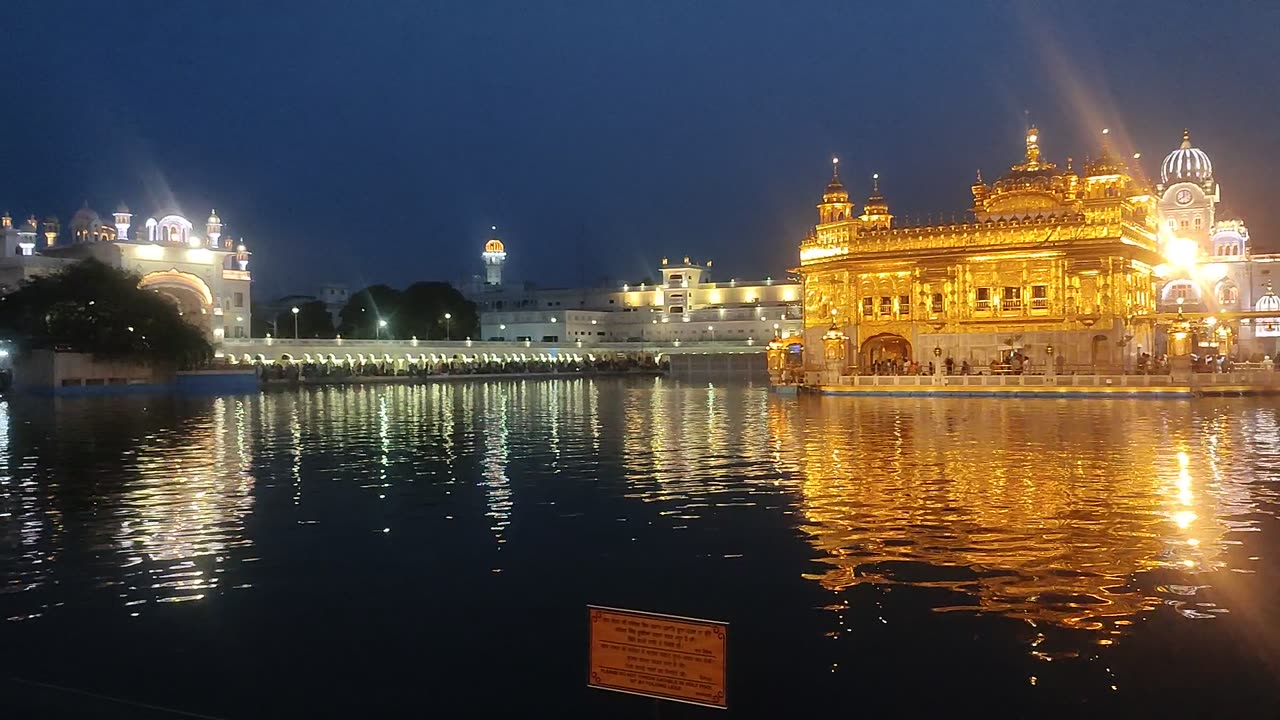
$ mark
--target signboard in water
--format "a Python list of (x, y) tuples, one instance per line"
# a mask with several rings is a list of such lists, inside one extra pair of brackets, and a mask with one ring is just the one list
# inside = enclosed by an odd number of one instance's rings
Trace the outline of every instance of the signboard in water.
[(718, 708), (728, 709), (725, 688), (727, 623), (595, 606), (588, 606), (590, 623), (589, 666), (588, 684), (592, 687)]

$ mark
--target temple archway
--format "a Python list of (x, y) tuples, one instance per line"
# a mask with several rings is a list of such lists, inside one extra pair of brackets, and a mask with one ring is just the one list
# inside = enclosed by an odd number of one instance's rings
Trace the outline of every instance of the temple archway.
[(903, 336), (887, 333), (882, 333), (867, 339), (862, 345), (860, 351), (860, 360), (863, 365), (871, 365), (878, 362), (888, 360), (899, 360), (906, 363), (912, 359), (911, 344)]
[(149, 273), (143, 276), (139, 283), (139, 288), (155, 291), (174, 303), (181, 315), (189, 322), (205, 331), (210, 333), (213, 297), (208, 285), (196, 275), (173, 269)]

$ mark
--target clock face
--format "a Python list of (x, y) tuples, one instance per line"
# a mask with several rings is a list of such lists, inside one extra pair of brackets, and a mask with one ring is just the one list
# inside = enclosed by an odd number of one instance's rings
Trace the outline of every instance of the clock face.
[(1189, 189), (1184, 188), (1178, 191), (1175, 198), (1176, 202), (1181, 205), (1185, 205), (1190, 203), (1192, 199), (1192, 194)]

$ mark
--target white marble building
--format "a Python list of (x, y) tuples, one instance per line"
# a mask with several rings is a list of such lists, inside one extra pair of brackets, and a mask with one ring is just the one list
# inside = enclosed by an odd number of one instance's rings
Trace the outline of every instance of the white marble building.
[(86, 205), (73, 216), (65, 233), (56, 217), (40, 222), (33, 216), (17, 224), (7, 212), (0, 219), (0, 292), (11, 292), (25, 279), (59, 269), (67, 264), (90, 257), (137, 274), (141, 278), (140, 287), (153, 289), (172, 299), (184, 316), (206, 331), (216, 346), (223, 338), (250, 337), (250, 254), (242, 240), (236, 240), (223, 233), (223, 223), (215, 212), (211, 212), (200, 234), (193, 223), (177, 211), (163, 212), (136, 224), (130, 210), (122, 204), (107, 220)]
[(799, 283), (776, 279), (711, 281), (711, 262), (697, 263), (686, 257), (674, 264), (664, 257), (659, 268), (659, 279), (653, 283), (593, 288), (536, 288), (523, 284), (502, 284), (500, 262), (494, 263), (496, 253), (501, 251), (501, 262), (506, 260), (505, 246), (498, 239), (490, 239), (482, 256), (488, 271), (484, 285), (474, 285), (468, 294), (479, 309), (482, 340), (576, 343), (629, 342), (665, 343), (706, 342), (766, 343), (776, 335), (798, 334), (801, 328)]
[[(1159, 225), (1168, 265), (1156, 269), (1162, 278), (1157, 290), (1157, 308), (1160, 312), (1223, 313), (1280, 309), (1280, 299), (1274, 291), (1273, 281), (1280, 281), (1280, 255), (1253, 253), (1247, 225), (1240, 219), (1221, 218), (1217, 210), (1223, 194), (1210, 156), (1192, 143), (1189, 131), (1184, 131), (1180, 145), (1164, 157), (1156, 187)], [(1248, 318), (1222, 324), (1216, 332), (1218, 339), (1202, 339), (1198, 353), (1236, 352), (1241, 355), (1261, 354), (1275, 356), (1280, 336), (1280, 315), (1274, 320)], [(1164, 352), (1164, 340), (1158, 337), (1156, 352)]]

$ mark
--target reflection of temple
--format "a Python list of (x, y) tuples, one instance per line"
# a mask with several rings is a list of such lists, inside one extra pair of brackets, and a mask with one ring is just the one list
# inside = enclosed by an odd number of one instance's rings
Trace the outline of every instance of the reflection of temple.
[(1139, 578), (1144, 571), (1169, 571), (1165, 582), (1181, 582), (1176, 574), (1210, 571), (1223, 566), (1227, 535), (1249, 511), (1249, 479), (1227, 479), (1216, 464), (1247, 432), (1242, 429), (1213, 431), (1211, 441), (1190, 421), (1170, 425), (1166, 409), (1144, 404), (1078, 404), (1069, 421), (1046, 413), (1044, 405), (1028, 402), (981, 403), (866, 399), (855, 403), (828, 403), (801, 411), (784, 402), (771, 409), (770, 432), (785, 440), (802, 435), (809, 440), (797, 447), (805, 533), (827, 567), (808, 576), (834, 592), (860, 584), (946, 589), (958, 594), (945, 609), (990, 612), (1075, 628), (1115, 631), (1133, 617), (1166, 601), (1185, 602)]
[(806, 365), (814, 369), (823, 365), (821, 336), (834, 326), (852, 339), (846, 367), (864, 367), (878, 360), (897, 358), (928, 360), (943, 355), (982, 366), (1017, 350), (1043, 363), (1055, 349), (1071, 365), (1120, 365), (1128, 344), (1150, 345), (1151, 325), (1142, 318), (1154, 311), (1153, 268), (1161, 262), (1156, 233), (1156, 203), (1147, 184), (1105, 145), (1098, 157), (1077, 172), (1069, 161), (1064, 169), (1041, 156), (1039, 131), (1031, 127), (1025, 138), (1025, 158), (989, 186), (979, 176), (972, 186), (972, 220), (898, 227), (877, 185), (859, 215), (838, 175), (832, 178), (818, 205), (819, 225), (801, 242), (799, 270), (804, 287)]
[(215, 342), (224, 337), (249, 337), (250, 320), (250, 292), (249, 253), (243, 242), (223, 233), (222, 219), (212, 210), (201, 238), (192, 222), (174, 210), (147, 219), (140, 227), (134, 227), (130, 210), (121, 204), (108, 222), (86, 205), (73, 216), (65, 233), (57, 219), (50, 217), (38, 227), (35, 216), (17, 225), (7, 213), (0, 217), (0, 293), (15, 290), (24, 279), (52, 272), (70, 262), (90, 257), (137, 274), (141, 279), (140, 286), (153, 289), (172, 300), (186, 318), (204, 329)]

